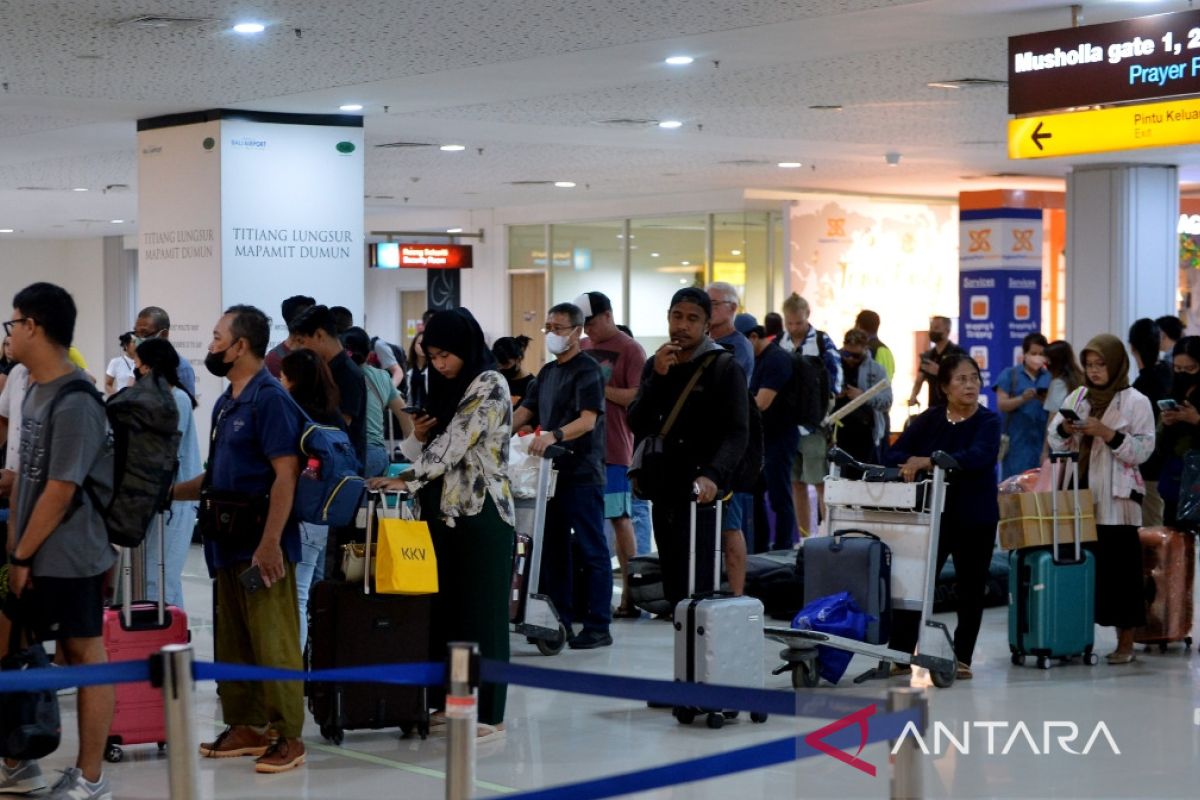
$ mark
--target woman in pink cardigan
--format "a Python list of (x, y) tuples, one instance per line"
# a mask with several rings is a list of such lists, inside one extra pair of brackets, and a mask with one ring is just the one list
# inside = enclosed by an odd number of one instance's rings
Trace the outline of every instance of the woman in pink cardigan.
[(1153, 453), (1155, 436), (1154, 419), (1149, 400), (1128, 383), (1129, 360), (1123, 344), (1117, 337), (1105, 334), (1093, 338), (1081, 352), (1086, 384), (1070, 394), (1062, 406), (1078, 413), (1079, 423), (1073, 423), (1056, 413), (1047, 437), (1052, 451), (1077, 451), (1080, 455), (1080, 487), (1092, 490), (1099, 539), (1092, 548), (1096, 561), (1096, 623), (1117, 628), (1118, 648), (1106, 657), (1109, 664), (1128, 664), (1134, 660), (1133, 630), (1146, 622), (1143, 589), (1142, 553), (1137, 531), (1142, 521), (1141, 505), (1146, 489), (1138, 467)]

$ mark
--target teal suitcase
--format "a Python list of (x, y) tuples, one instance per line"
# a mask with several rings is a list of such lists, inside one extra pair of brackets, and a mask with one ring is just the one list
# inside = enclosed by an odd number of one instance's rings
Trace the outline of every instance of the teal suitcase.
[[(1078, 453), (1053, 453), (1051, 457), (1051, 470), (1058, 461), (1070, 461), (1074, 469), (1075, 509), (1074, 544), (1063, 552), (1056, 539), (1051, 548), (1030, 548), (1010, 552), (1009, 599), (1009, 639), (1013, 665), (1023, 665), (1027, 656), (1036, 656), (1038, 668), (1050, 669), (1052, 659), (1068, 660), (1078, 656), (1091, 666), (1099, 661), (1094, 652), (1095, 557), (1080, 546), (1080, 521), (1078, 491)], [(1051, 514), (1057, 518), (1057, 508)]]

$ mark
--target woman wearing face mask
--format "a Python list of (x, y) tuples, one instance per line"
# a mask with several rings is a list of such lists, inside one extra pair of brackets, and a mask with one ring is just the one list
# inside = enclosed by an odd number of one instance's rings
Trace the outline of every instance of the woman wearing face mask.
[(1164, 502), (1164, 523), (1175, 528), (1179, 525), (1177, 514), (1184, 457), (1189, 451), (1200, 450), (1200, 387), (1200, 337), (1188, 336), (1176, 342), (1172, 354), (1173, 375), (1169, 397), (1175, 401), (1175, 409), (1161, 412), (1161, 425), (1156, 450), (1162, 461), (1158, 488)]
[[(500, 375), (477, 322), (466, 308), (437, 312), (426, 325), (423, 344), (430, 360), (429, 393), (425, 406), (431, 414), (416, 418), (414, 432), (401, 446), (413, 466), (398, 479), (376, 478), (369, 481), (371, 488), (415, 492), (421, 517), (429, 523), (438, 563), (439, 592), (435, 597), (432, 653), (444, 654), (447, 641), (478, 641), (483, 658), (509, 660), (509, 609), (515, 516), (507, 469), (512, 422), (512, 406), (504, 378)], [(480, 691), (477, 741), (499, 738), (503, 733), (506, 690), (504, 685), (484, 684)], [(443, 717), (435, 714), (435, 725)]]
[[(982, 384), (981, 373), (976, 362), (964, 353), (956, 352), (942, 358), (936, 378), (947, 405), (933, 407), (916, 417), (885, 456), (886, 463), (900, 466), (903, 480), (915, 481), (919, 474), (932, 471), (931, 453), (941, 450), (955, 458), (960, 467), (951, 478), (941, 522), (936, 575), (950, 555), (954, 556), (959, 602), (954, 640), (958, 679), (971, 679), (971, 662), (982, 619), (985, 589), (999, 515), (996, 472), (1001, 424), (997, 414), (978, 403)], [(895, 611), (890, 646), (904, 652), (912, 652), (918, 643), (919, 614), (914, 611)], [(895, 666), (892, 673), (907, 673), (911, 668)]]
[(507, 382), (514, 409), (518, 407), (536, 377), (526, 370), (523, 363), (527, 347), (532, 340), (524, 335), (516, 337), (501, 337), (493, 343), (492, 352), (499, 365), (499, 370)]
[[(1161, 408), (1159, 402), (1170, 397), (1172, 378), (1172, 365), (1159, 359), (1160, 331), (1153, 319), (1145, 318), (1136, 321), (1129, 330), (1128, 341), (1139, 373), (1132, 387), (1147, 397), (1150, 402), (1157, 430)], [(1146, 496), (1142, 506), (1144, 527), (1157, 527), (1163, 525), (1164, 505), (1158, 486), (1164, 455), (1157, 445), (1151, 458), (1141, 464), (1140, 469), (1146, 488)]]
[(1088, 545), (1096, 560), (1095, 623), (1117, 628), (1117, 648), (1106, 657), (1109, 664), (1127, 664), (1133, 661), (1133, 631), (1145, 622), (1142, 552), (1137, 530), (1142, 523), (1142, 503), (1146, 490), (1138, 467), (1152, 455), (1155, 441), (1153, 415), (1147, 398), (1128, 384), (1129, 363), (1123, 343), (1115, 336), (1104, 334), (1094, 337), (1081, 352), (1086, 384), (1069, 395), (1062, 408), (1073, 410), (1079, 421), (1067, 420), (1060, 410), (1052, 421), (1047, 439), (1053, 452), (1078, 451), (1080, 487), (1090, 489), (1094, 499), (1098, 541)]
[[(201, 457), (193, 412), (197, 405), (195, 398), (184, 387), (178, 375), (180, 359), (177, 352), (167, 339), (145, 339), (136, 349), (134, 358), (136, 374), (140, 377), (153, 375), (161, 378), (169, 385), (178, 410), (178, 429), (181, 435), (178, 453), (178, 464), (174, 481), (178, 483), (189, 480), (202, 473)], [(165, 548), (166, 603), (184, 609), (182, 573), (192, 539), (197, 503), (193, 501), (173, 501), (165, 524)], [(160, 539), (155, 521), (144, 542), (146, 565), (146, 590), (149, 598), (156, 599), (160, 596), (158, 564), (160, 560)]]
[(1048, 343), (1041, 333), (1032, 333), (1024, 337), (1022, 344), (1023, 357), (1021, 364), (1009, 367), (1001, 372), (992, 388), (997, 394), (999, 410), (1004, 414), (1004, 432), (1008, 438), (1008, 448), (1002, 460), (1002, 479), (1033, 469), (1040, 464), (1048, 419), (1048, 415), (1041, 403), (1048, 392), (1050, 381), (1044, 351)]

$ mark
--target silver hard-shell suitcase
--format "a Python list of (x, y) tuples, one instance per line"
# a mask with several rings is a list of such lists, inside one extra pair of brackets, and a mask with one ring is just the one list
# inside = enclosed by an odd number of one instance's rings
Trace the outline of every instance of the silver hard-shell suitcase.
[[(718, 592), (696, 594), (697, 540), (697, 504), (692, 502), (690, 512), (689, 555), (689, 597), (679, 602), (674, 609), (674, 649), (675, 681), (757, 688), (764, 687), (764, 607), (757, 598), (738, 597)], [(721, 728), (726, 719), (736, 718), (738, 712), (677, 706), (673, 714), (682, 724), (690, 724), (698, 714), (705, 714), (708, 727)], [(716, 504), (713, 576), (720, 576), (722, 554), (720, 539), (722, 503)], [(766, 722), (766, 714), (751, 713), (752, 722)]]

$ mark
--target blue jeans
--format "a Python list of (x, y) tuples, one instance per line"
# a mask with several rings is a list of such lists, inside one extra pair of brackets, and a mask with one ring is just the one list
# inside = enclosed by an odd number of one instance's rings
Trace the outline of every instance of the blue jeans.
[(302, 654), (306, 645), (308, 630), (308, 619), (307, 614), (310, 591), (316, 569), (325, 550), (329, 532), (328, 526), (315, 525), (300, 521), (301, 546), (302, 550), (301, 560), (296, 566), (296, 592), (300, 623), (300, 645)]
[(652, 540), (651, 503), (647, 500), (635, 497), (632, 500), (632, 516), (635, 534), (636, 546), (636, 552), (638, 556), (649, 554), (653, 549)]
[[(182, 586), (182, 574), (192, 540), (192, 535), (196, 520), (197, 503), (193, 501), (173, 502), (165, 523), (165, 550), (166, 603), (181, 609), (185, 607)], [(157, 601), (160, 595), (159, 581), (160, 541), (157, 516), (152, 522), (144, 543), (146, 571), (146, 598), (136, 598)]]
[(781, 435), (764, 437), (764, 473), (767, 501), (775, 517), (775, 525), (772, 549), (791, 549), (797, 533), (797, 523), (792, 494), (792, 472), (797, 453), (799, 437), (797, 429), (793, 426), (788, 426), (788, 430)]
[(390, 462), (389, 455), (386, 448), (382, 445), (368, 444), (366, 454), (366, 465), (364, 477), (369, 478), (383, 476), (387, 470)]
[[(572, 486), (560, 476), (555, 496), (547, 504), (542, 563), (541, 588), (550, 597), (569, 631), (578, 609), (584, 630), (608, 631), (611, 621), (613, 583), (611, 562), (604, 529), (603, 485)], [(582, 567), (582, 579), (586, 581), (586, 591), (579, 594), (586, 599), (586, 608), (574, 609), (574, 580), (576, 562)]]

